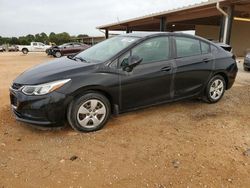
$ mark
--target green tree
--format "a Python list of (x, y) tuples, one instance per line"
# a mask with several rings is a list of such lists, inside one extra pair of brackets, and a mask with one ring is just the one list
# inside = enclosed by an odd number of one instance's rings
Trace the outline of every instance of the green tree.
[(42, 32), (41, 34), (40, 32), (40, 37), (42, 41), (42, 42), (47, 44), (49, 41), (48, 37), (46, 33)]
[(27, 38), (28, 37), (23, 36), (21, 37), (19, 37), (19, 41), (21, 45), (29, 45), (30, 43)]
[[(30, 34), (25, 37), (26, 39), (29, 43), (35, 41), (35, 36), (31, 34)], [(19, 39), (20, 41), (20, 36)]]
[(84, 34), (80, 34), (76, 36), (78, 37), (76, 38), (81, 38), (88, 37), (88, 35)]
[(12, 37), (9, 42), (11, 45), (20, 44), (20, 43), (17, 37)]
[(53, 32), (52, 31), (49, 35), (49, 42), (53, 42), (56, 43), (56, 34)]

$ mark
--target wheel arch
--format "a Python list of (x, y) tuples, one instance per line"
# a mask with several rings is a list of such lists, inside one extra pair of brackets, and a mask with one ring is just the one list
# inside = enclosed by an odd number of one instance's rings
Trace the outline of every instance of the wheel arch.
[(226, 89), (228, 89), (228, 84), (229, 80), (227, 74), (224, 72), (218, 72), (213, 75), (214, 76), (219, 75), (223, 77), (225, 81), (226, 85)]
[(99, 86), (89, 86), (85, 87), (82, 87), (78, 89), (71, 94), (71, 99), (68, 106), (70, 106), (75, 99), (83, 95), (84, 94), (96, 92), (94, 93), (98, 93), (106, 97), (108, 100), (110, 104), (111, 109), (111, 113), (114, 113), (116, 109), (115, 110), (114, 103), (114, 99), (112, 95), (106, 90), (103, 87)]
[(21, 51), (26, 50), (29, 52), (28, 48), (25, 47), (21, 49)]

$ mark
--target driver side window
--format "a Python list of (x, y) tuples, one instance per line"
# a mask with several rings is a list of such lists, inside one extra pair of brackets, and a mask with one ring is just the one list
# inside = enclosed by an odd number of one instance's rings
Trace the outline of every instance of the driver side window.
[(169, 48), (169, 37), (164, 36), (162, 37), (157, 37), (149, 39), (143, 42), (132, 49), (132, 56), (138, 56), (143, 59), (141, 63), (146, 63), (157, 62), (167, 60), (169, 59)]

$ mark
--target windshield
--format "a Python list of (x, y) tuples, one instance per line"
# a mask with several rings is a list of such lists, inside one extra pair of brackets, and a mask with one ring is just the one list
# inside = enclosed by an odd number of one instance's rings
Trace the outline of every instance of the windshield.
[(114, 37), (106, 40), (93, 46), (75, 56), (78, 58), (84, 59), (86, 62), (93, 61), (103, 62), (109, 59), (127, 47), (131, 44), (138, 40), (139, 38), (134, 37), (130, 37), (118, 36), (119, 37)]
[(60, 47), (64, 47), (71, 44), (72, 43), (64, 43), (64, 44), (57, 46)]

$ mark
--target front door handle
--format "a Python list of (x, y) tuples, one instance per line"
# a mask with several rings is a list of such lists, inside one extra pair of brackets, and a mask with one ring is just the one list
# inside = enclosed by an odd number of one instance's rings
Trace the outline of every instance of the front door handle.
[(167, 72), (171, 70), (171, 67), (169, 66), (165, 67), (164, 67), (160, 70), (166, 72)]
[(212, 60), (208, 58), (204, 58), (206, 59), (203, 59), (203, 62), (207, 63), (211, 61)]

